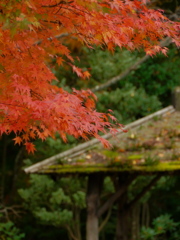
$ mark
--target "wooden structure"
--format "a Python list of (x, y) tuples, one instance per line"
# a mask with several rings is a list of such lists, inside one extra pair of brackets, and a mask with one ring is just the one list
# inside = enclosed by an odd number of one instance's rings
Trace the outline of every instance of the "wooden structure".
[[(100, 143), (95, 139), (77, 146), (67, 151), (58, 154), (52, 157), (31, 166), (25, 169), (26, 173), (56, 174), (65, 175), (79, 174), (88, 176), (87, 197), (87, 222), (86, 226), (87, 230), (86, 240), (98, 240), (98, 223), (99, 219), (117, 200), (121, 199), (118, 204), (118, 217), (117, 224), (116, 237), (117, 240), (127, 240), (129, 231), (128, 218), (128, 212), (134, 205), (158, 180), (164, 174), (180, 174), (180, 112), (176, 111), (172, 105), (168, 107), (150, 115), (127, 125), (128, 132), (126, 133), (119, 131), (115, 137), (109, 134), (104, 135), (104, 138), (108, 139), (112, 145), (112, 149), (103, 149)], [(156, 175), (152, 180), (128, 205), (124, 196), (129, 186), (136, 177), (140, 175), (151, 174)], [(102, 188), (103, 180), (105, 176), (110, 176), (115, 180), (116, 190), (109, 198), (106, 202), (100, 205), (100, 195)], [(126, 204), (126, 213), (124, 207)]]

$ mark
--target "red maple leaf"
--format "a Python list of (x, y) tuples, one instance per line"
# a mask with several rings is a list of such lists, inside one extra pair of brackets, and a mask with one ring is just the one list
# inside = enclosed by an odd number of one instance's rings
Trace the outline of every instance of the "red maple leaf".
[(35, 153), (33, 152), (37, 149), (35, 149), (35, 145), (33, 143), (29, 142), (25, 142), (24, 145), (25, 145), (28, 152), (29, 153)]
[[(39, 138), (43, 140), (49, 136), (53, 136), (58, 131), (65, 141), (66, 134), (84, 138), (93, 137), (99, 138), (98, 132), (105, 132), (107, 128), (113, 128), (113, 125), (108, 122), (108, 114), (100, 113), (95, 110), (95, 104), (96, 96), (90, 91), (79, 91), (73, 90), (72, 94), (52, 84), (52, 80), (56, 79), (51, 68), (52, 61), (56, 60), (58, 65), (65, 66), (63, 63), (69, 64), (74, 72), (81, 78), (90, 77), (89, 73), (72, 64), (74, 61), (69, 48), (64, 43), (64, 35), (66, 38), (66, 43), (74, 39), (93, 49), (94, 45), (107, 46), (111, 51), (116, 46), (123, 47), (130, 50), (144, 48), (148, 55), (153, 55), (159, 52), (166, 54), (167, 49), (157, 47), (159, 40), (167, 36), (178, 46), (180, 45), (180, 40), (179, 36), (180, 24), (169, 20), (159, 11), (148, 9), (145, 4), (145, 0), (124, 1), (116, 0), (112, 1), (106, 0), (102, 2), (97, 0), (89, 0), (83, 1), (79, 0), (67, 1), (45, 0), (15, 1), (0, 0), (0, 8), (2, 17), (0, 24), (0, 47), (1, 51), (0, 58), (0, 84), (1, 100), (0, 105), (1, 113), (0, 134), (13, 132), (17, 135), (14, 139), (16, 144), (24, 143), (29, 153), (35, 151), (34, 144), (30, 142), (32, 139)], [(108, 147), (107, 141), (100, 139)]]

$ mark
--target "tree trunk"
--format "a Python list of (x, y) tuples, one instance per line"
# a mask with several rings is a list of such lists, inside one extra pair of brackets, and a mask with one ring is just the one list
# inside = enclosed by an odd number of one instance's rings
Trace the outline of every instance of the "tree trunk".
[(131, 228), (130, 229), (131, 224), (129, 224), (130, 216), (130, 210), (129, 212), (127, 208), (126, 210), (127, 198), (127, 192), (126, 192), (119, 201), (118, 206), (118, 214), (116, 230), (116, 240), (130, 240)]
[(2, 152), (1, 163), (1, 172), (0, 187), (0, 202), (3, 203), (4, 203), (5, 192), (6, 180), (6, 169), (7, 153), (7, 136), (5, 135), (2, 136), (3, 146)]
[(94, 173), (89, 175), (87, 190), (87, 195), (86, 199), (87, 207), (87, 215), (86, 234), (86, 240), (98, 240), (99, 238), (99, 233), (98, 229), (99, 227), (98, 214), (98, 209), (100, 201), (100, 193), (102, 188), (103, 180), (103, 175), (100, 173)]
[[(145, 186), (139, 194), (137, 194), (131, 202), (128, 202), (127, 190), (129, 185), (126, 187), (126, 191), (124, 194), (120, 199), (118, 203), (118, 216), (116, 232), (116, 240), (136, 240), (138, 235), (139, 234), (135, 234), (135, 230), (133, 228), (133, 221), (135, 220), (134, 225), (135, 224), (137, 224), (137, 220), (139, 222), (139, 221), (136, 217), (136, 219), (133, 218), (133, 211), (135, 211), (135, 208), (138, 202), (151, 188), (151, 187), (155, 185), (157, 181), (161, 178), (161, 174), (159, 174), (153, 178), (149, 183), (149, 184)], [(120, 173), (117, 185), (116, 189), (117, 188), (122, 188), (127, 184), (125, 180), (129, 175), (125, 174)], [(138, 222), (138, 227), (139, 225), (139, 223)]]
[(118, 175), (118, 180), (116, 183), (116, 192), (118, 188), (119, 189), (124, 188), (126, 187), (126, 191), (124, 193), (120, 198), (117, 203), (118, 205), (117, 222), (116, 229), (116, 235), (115, 239), (118, 240), (130, 240), (132, 227), (131, 220), (132, 222), (131, 215), (131, 210), (127, 208), (128, 198), (128, 188), (132, 181), (127, 181), (127, 179), (131, 179), (133, 180), (136, 176), (135, 174), (134, 176), (126, 173), (122, 173)]
[(176, 111), (180, 111), (180, 86), (178, 86), (174, 89), (172, 97), (173, 99), (172, 98), (174, 109), (175, 107)]
[(138, 203), (133, 207), (132, 212), (132, 230), (131, 237), (132, 235), (132, 240), (136, 240), (140, 239), (139, 235), (140, 231), (140, 204)]

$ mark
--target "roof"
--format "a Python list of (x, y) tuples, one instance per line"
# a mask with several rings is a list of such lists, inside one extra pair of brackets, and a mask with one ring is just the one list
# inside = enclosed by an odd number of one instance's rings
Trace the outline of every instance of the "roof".
[(176, 111), (172, 106), (170, 106), (159, 111), (138, 120), (126, 126), (129, 132), (123, 133), (120, 129), (115, 137), (110, 134), (103, 135), (103, 137), (109, 140), (112, 145), (112, 149), (104, 149), (97, 139), (86, 142), (75, 147), (31, 166), (25, 169), (25, 173), (66, 174), (86, 174), (96, 172), (112, 173), (117, 172), (136, 172), (143, 174), (162, 172), (180, 173), (180, 112)]

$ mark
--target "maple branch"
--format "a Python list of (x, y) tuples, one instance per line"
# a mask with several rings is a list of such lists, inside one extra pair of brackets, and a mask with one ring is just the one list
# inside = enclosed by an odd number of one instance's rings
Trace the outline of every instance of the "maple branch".
[(42, 101), (44, 98), (38, 93), (37, 93), (31, 89), (30, 91), (31, 95), (32, 98), (33, 96), (37, 98), (37, 99)]
[(0, 102), (0, 106), (2, 104), (3, 105), (7, 105), (11, 106), (18, 107), (22, 108), (27, 109), (27, 107), (25, 107), (18, 105), (13, 104), (5, 103)]
[(60, 1), (59, 3), (52, 5), (42, 5), (41, 7), (47, 8), (45, 7), (49, 8), (53, 8), (58, 6), (62, 4), (69, 4), (74, 2), (72, 1), (68, 2), (64, 1)]
[[(96, 92), (104, 89), (112, 85), (117, 83), (119, 81), (125, 78), (131, 71), (135, 70), (144, 62), (151, 57), (149, 55), (145, 55), (134, 64), (129, 67), (128, 69), (116, 76), (110, 79), (106, 82), (103, 84), (97, 86), (91, 89), (92, 92)], [(165, 38), (162, 42), (161, 40), (160, 45), (162, 47), (168, 46), (171, 42), (171, 39), (169, 37)]]
[(62, 25), (62, 23), (58, 20), (55, 21), (51, 20), (41, 20), (41, 21), (55, 24)]
[(81, 11), (82, 13), (86, 13), (87, 15), (92, 16), (92, 14), (90, 12), (79, 9), (78, 8), (74, 6), (69, 6), (71, 7), (77, 10), (77, 11)]
[[(62, 7), (60, 8), (64, 9), (68, 10), (72, 12), (76, 15), (77, 15), (78, 17), (79, 13), (74, 11), (75, 10), (70, 9), (69, 7), (71, 7), (71, 6), (67, 7)], [(83, 12), (84, 13), (86, 12), (81, 10), (78, 9), (78, 10)], [(72, 8), (73, 8), (74, 7), (72, 7)]]
[[(68, 33), (64, 33), (57, 35), (58, 36), (50, 37), (48, 39), (49, 41), (53, 40), (55, 37), (57, 39), (68, 36), (70, 34)], [(38, 45), (42, 43), (43, 40), (39, 40), (35, 42), (34, 45)]]

